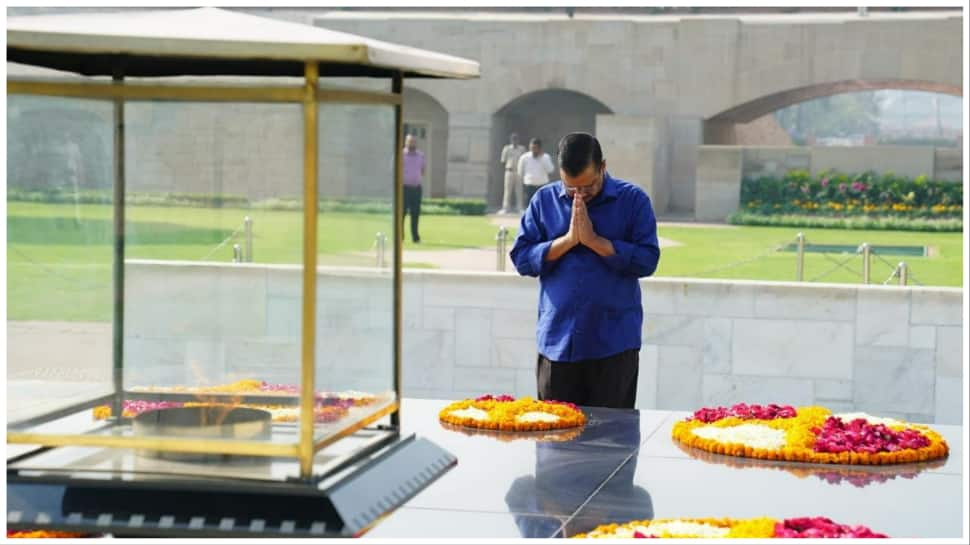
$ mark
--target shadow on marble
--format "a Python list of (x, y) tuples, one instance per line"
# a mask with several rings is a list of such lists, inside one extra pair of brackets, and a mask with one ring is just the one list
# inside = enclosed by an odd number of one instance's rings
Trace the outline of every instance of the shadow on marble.
[[(633, 485), (649, 491), (655, 518), (696, 517), (718, 517), (749, 518), (764, 516), (779, 518), (810, 516), (824, 516), (845, 524), (862, 524), (892, 537), (913, 538), (952, 538), (961, 536), (964, 507), (961, 476), (926, 472), (916, 479), (893, 479), (874, 487), (858, 488), (849, 483), (831, 484), (820, 479), (793, 479), (785, 472), (766, 467), (736, 468), (721, 464), (707, 463), (682, 454), (683, 458), (662, 458), (639, 455)], [(626, 499), (597, 494), (566, 524), (571, 528), (593, 527), (604, 522), (603, 512), (609, 513), (609, 521), (624, 521), (646, 518), (644, 508), (629, 505)]]

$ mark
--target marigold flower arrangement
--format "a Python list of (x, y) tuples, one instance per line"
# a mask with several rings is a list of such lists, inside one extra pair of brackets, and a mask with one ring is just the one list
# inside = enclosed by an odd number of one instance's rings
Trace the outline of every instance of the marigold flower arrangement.
[(463, 426), (455, 425), (442, 421), (440, 425), (446, 429), (474, 437), (489, 437), (503, 442), (522, 441), (522, 440), (547, 443), (548, 442), (567, 442), (575, 439), (582, 434), (584, 428), (578, 427), (555, 430), (523, 431), (506, 431), (476, 428), (472, 429)]
[(35, 538), (39, 539), (60, 538), (86, 538), (95, 536), (88, 534), (72, 532), (68, 532), (53, 530), (25, 530), (15, 531), (7, 530), (7, 539), (20, 538)]
[[(196, 387), (192, 386), (137, 386), (130, 389), (134, 392), (153, 393), (210, 394), (227, 394), (231, 395), (246, 394), (265, 396), (291, 397), (300, 395), (300, 389), (299, 385), (283, 384), (273, 384), (256, 379), (246, 378), (232, 383), (220, 385)], [(339, 392), (316, 392), (317, 404), (348, 404), (352, 406), (365, 406), (377, 402), (377, 396), (369, 393), (356, 391), (343, 391)]]
[[(297, 422), (299, 417), (299, 406), (251, 404), (234, 404), (214, 403), (202, 401), (198, 402), (182, 402), (127, 400), (123, 403), (122, 414), (123, 418), (133, 418), (139, 414), (152, 410), (168, 408), (212, 406), (221, 406), (259, 409), (269, 411), (274, 422)], [(352, 401), (347, 405), (323, 405), (318, 403), (314, 410), (316, 423), (332, 422), (344, 417), (349, 413), (348, 406), (354, 406)], [(93, 408), (93, 415), (95, 420), (104, 420), (112, 417), (112, 410), (110, 406), (104, 405)]]
[[(176, 386), (166, 387), (133, 387), (132, 392), (193, 394), (199, 396), (199, 401), (171, 401), (127, 400), (123, 401), (122, 418), (130, 418), (147, 411), (168, 408), (203, 406), (223, 406), (228, 405), (266, 410), (272, 413), (274, 422), (297, 422), (299, 413), (299, 407), (271, 404), (255, 404), (225, 403), (224, 398), (246, 394), (264, 396), (294, 397), (299, 395), (299, 387), (295, 385), (272, 384), (256, 379), (243, 379), (229, 384), (201, 387)], [(370, 405), (377, 401), (377, 396), (364, 392), (347, 391), (343, 392), (317, 392), (315, 404), (315, 422), (320, 423), (334, 422), (347, 415), (350, 408)], [(96, 420), (103, 420), (112, 417), (112, 409), (107, 404), (93, 408), (93, 415)]]
[(766, 517), (750, 519), (706, 518), (662, 519), (633, 521), (623, 524), (604, 524), (589, 532), (572, 536), (574, 538), (597, 538), (618, 539), (641, 538), (744, 538), (750, 539), (779, 538), (886, 538), (886, 535), (874, 532), (865, 526), (851, 526), (837, 523), (825, 517), (808, 517), (779, 520)]
[(947, 457), (949, 450), (946, 441), (928, 426), (856, 413), (834, 415), (825, 407), (809, 406), (796, 409), (790, 406), (768, 405), (749, 405), (743, 403), (728, 407), (702, 408), (686, 419), (675, 424), (672, 431), (673, 438), (690, 447), (718, 454), (772, 460), (833, 464), (883, 465), (922, 462)]
[(572, 403), (548, 400), (542, 401), (527, 397), (517, 399), (508, 395), (493, 396), (485, 395), (478, 398), (461, 400), (451, 403), (440, 411), (439, 418), (442, 422), (456, 426), (503, 431), (530, 431), (553, 430), (580, 427), (585, 424), (586, 418), (582, 411)]
[(922, 472), (944, 466), (946, 461), (942, 459), (912, 464), (883, 466), (867, 466), (852, 468), (828, 465), (795, 464), (784, 461), (770, 461), (720, 455), (687, 447), (680, 442), (676, 445), (689, 456), (707, 463), (719, 464), (738, 469), (772, 469), (786, 472), (800, 479), (814, 477), (833, 485), (848, 484), (858, 488), (886, 482), (899, 478), (906, 479), (916, 478)]

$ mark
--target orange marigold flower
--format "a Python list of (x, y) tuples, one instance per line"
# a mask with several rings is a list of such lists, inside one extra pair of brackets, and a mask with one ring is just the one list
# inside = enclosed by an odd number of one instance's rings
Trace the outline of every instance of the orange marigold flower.
[(481, 398), (476, 400), (467, 399), (451, 403), (439, 412), (439, 419), (446, 424), (475, 428), (506, 431), (539, 431), (571, 428), (583, 426), (586, 420), (584, 414), (575, 405), (549, 401), (539, 401), (529, 397), (525, 397), (515, 400), (506, 396), (500, 399), (483, 396), (490, 399)]

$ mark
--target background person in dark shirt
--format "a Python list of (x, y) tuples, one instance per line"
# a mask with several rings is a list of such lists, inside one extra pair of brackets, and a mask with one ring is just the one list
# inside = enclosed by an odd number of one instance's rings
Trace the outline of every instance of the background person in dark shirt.
[(609, 176), (598, 139), (586, 133), (570, 133), (559, 142), (559, 163), (561, 180), (540, 188), (521, 219), (520, 230), (510, 254), (519, 274), (539, 277), (540, 287), (537, 333), (537, 377), (539, 398), (568, 401), (581, 405), (632, 409), (635, 404), (643, 316), (639, 278), (654, 274), (660, 256), (655, 217), (649, 197), (639, 186)]

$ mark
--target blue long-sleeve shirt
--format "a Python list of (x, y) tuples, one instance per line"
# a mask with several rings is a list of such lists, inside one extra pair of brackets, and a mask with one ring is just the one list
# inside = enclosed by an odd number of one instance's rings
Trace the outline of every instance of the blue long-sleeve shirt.
[(540, 277), (537, 334), (538, 353), (555, 362), (571, 362), (608, 357), (627, 350), (640, 348), (643, 316), (638, 278), (653, 275), (660, 257), (655, 217), (649, 197), (637, 186), (611, 177), (606, 173), (601, 193), (586, 204), (594, 232), (611, 241), (616, 254), (603, 258), (584, 245), (577, 245), (556, 261), (544, 261), (553, 241), (568, 232), (573, 199), (566, 194), (561, 181), (547, 184), (536, 192), (521, 220), (520, 229), (510, 255), (520, 275)]

